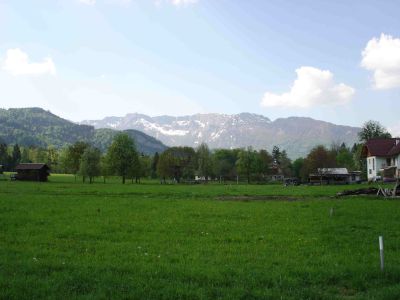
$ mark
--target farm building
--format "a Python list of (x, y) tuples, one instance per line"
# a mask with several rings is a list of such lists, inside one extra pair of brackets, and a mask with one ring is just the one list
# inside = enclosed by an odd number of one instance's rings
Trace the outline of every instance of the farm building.
[(309, 174), (309, 184), (344, 184), (357, 183), (361, 182), (361, 171), (354, 171), (350, 172), (345, 168), (318, 168), (317, 173)]
[(381, 176), (383, 177), (384, 181), (392, 181), (400, 177), (400, 138), (391, 138), (387, 139), (371, 139), (363, 146), (362, 151), (362, 157), (367, 159), (367, 165), (368, 181), (374, 181)]
[(50, 175), (49, 171), (50, 171), (49, 167), (46, 164), (42, 163), (22, 163), (16, 166), (17, 175), (15, 177), (16, 180), (29, 181), (43, 181), (41, 182), (47, 181), (48, 176)]

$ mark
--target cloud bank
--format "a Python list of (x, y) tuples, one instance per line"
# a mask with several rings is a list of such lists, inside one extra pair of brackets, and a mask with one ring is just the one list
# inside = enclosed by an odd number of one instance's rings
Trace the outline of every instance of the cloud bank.
[(400, 39), (382, 33), (379, 39), (375, 38), (371, 39), (367, 44), (365, 48), (362, 52), (362, 57), (361, 66), (373, 72), (373, 84), (375, 89), (387, 89), (400, 87)]
[(15, 76), (22, 75), (42, 75), (46, 74), (55, 75), (56, 69), (54, 64), (51, 58), (46, 58), (41, 62), (35, 63), (29, 62), (29, 58), (27, 54), (18, 48), (13, 49), (8, 49), (6, 55), (2, 68), (6, 71)]
[(333, 78), (333, 74), (329, 71), (307, 66), (302, 66), (296, 70), (297, 78), (294, 82), (289, 92), (281, 94), (275, 94), (270, 92), (266, 92), (261, 102), (261, 106), (268, 107), (299, 107), (304, 108), (316, 105), (332, 105), (348, 103), (351, 99), (355, 92), (353, 88), (342, 83), (336, 84)]

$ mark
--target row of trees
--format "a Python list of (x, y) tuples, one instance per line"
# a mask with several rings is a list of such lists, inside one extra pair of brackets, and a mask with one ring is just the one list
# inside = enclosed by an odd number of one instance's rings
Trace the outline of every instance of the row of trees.
[(253, 181), (264, 182), (270, 179), (274, 175), (281, 175), (287, 177), (294, 176), (306, 181), (310, 173), (315, 172), (318, 168), (339, 167), (344, 167), (350, 170), (360, 170), (365, 172), (365, 162), (361, 157), (362, 144), (369, 139), (378, 137), (383, 138), (390, 137), (389, 133), (377, 122), (370, 121), (365, 123), (359, 135), (361, 143), (349, 147), (345, 144), (337, 145), (332, 145), (329, 149), (323, 146), (315, 146), (305, 158), (299, 158), (292, 162), (288, 157), (286, 152), (275, 146), (270, 154), (267, 150), (256, 150), (251, 147), (244, 149), (217, 149), (212, 151), (204, 143), (195, 149), (191, 147), (171, 147), (159, 155), (149, 156), (138, 153), (134, 141), (126, 134), (117, 135), (104, 155), (98, 149), (84, 142), (77, 142), (59, 151), (52, 147), (46, 149), (31, 147), (22, 149), (17, 145), (10, 147), (0, 142), (0, 164), (6, 165), (6, 169), (11, 170), (20, 162), (46, 162), (54, 172), (69, 173), (82, 176), (84, 182), (87, 178), (91, 184), (95, 177), (103, 176), (105, 181), (107, 176), (116, 175), (121, 176), (123, 184), (129, 179), (139, 182), (142, 177), (160, 178), (161, 182), (165, 183), (168, 178), (180, 182), (184, 180), (192, 180), (197, 176), (207, 182), (210, 178), (222, 180), (236, 180), (238, 175), (249, 183)]
[(207, 144), (203, 143), (198, 148), (194, 149), (190, 147), (172, 147), (163, 152), (160, 156), (157, 163), (157, 173), (164, 183), (167, 178), (172, 178), (179, 182), (183, 179), (193, 179), (196, 175), (207, 182), (211, 178), (234, 180), (239, 176), (245, 177), (249, 184), (252, 179), (259, 180), (266, 180), (272, 175), (276, 174), (281, 171), (288, 176), (291, 172), (291, 162), (285, 151), (280, 151), (279, 147), (275, 147), (271, 154), (266, 150), (257, 151), (250, 147), (243, 149), (219, 149), (212, 151), (208, 148)]

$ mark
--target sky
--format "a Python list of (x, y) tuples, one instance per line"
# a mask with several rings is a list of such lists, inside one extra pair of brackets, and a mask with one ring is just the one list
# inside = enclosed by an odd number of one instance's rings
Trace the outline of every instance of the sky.
[(394, 134), (400, 134), (400, 17), (400, 1), (292, 0), (72, 0), (0, 0), (0, 108), (40, 107), (73, 121), (123, 115), (136, 112), (151, 115), (188, 115), (198, 113), (219, 113), (232, 114), (244, 112), (261, 114), (273, 119), (292, 116), (305, 116), (340, 124), (358, 126), (371, 119), (379, 121)]

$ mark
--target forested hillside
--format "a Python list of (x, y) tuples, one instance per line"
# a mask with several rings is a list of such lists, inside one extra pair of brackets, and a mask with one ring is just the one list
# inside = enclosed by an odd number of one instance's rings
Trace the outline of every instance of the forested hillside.
[[(110, 145), (113, 138), (119, 131), (110, 129), (96, 129), (92, 126), (86, 125), (79, 125), (59, 117), (51, 113), (40, 108), (19, 108), (17, 109), (0, 109), (0, 139), (9, 144), (18, 144), (22, 146), (33, 146), (44, 147), (53, 146), (56, 148), (60, 148), (78, 141), (84, 141), (92, 144), (102, 150), (104, 150)], [(148, 154), (153, 154), (156, 152), (161, 152), (166, 149), (166, 146), (156, 139), (136, 130), (125, 130), (136, 142), (139, 151)]]

